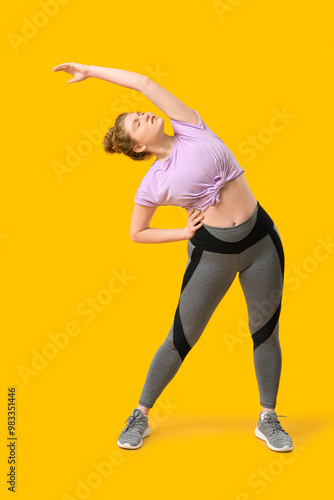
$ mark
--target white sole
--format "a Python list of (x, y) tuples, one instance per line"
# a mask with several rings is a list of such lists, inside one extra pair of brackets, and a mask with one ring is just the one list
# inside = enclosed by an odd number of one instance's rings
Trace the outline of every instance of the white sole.
[[(143, 439), (141, 439), (140, 443), (136, 446), (134, 446), (128, 443), (121, 443), (118, 441), (117, 440), (117, 445), (122, 448), (127, 449), (136, 449), (140, 448), (143, 444)], [(147, 437), (150, 433), (150, 427), (148, 427), (143, 434), (142, 438), (143, 438)]]
[(291, 447), (287, 445), (281, 448), (277, 448), (272, 445), (268, 442), (268, 440), (260, 430), (256, 427), (255, 432), (256, 437), (265, 441), (267, 445), (271, 450), (281, 452), (288, 452), (293, 450), (293, 446)]

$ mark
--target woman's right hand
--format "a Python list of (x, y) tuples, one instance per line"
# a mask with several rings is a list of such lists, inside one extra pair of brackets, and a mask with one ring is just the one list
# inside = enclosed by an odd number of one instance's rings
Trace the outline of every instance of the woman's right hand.
[(191, 239), (194, 235), (198, 228), (199, 229), (203, 224), (203, 222), (198, 222), (202, 219), (203, 219), (204, 215), (199, 215), (200, 211), (199, 209), (195, 211), (192, 208), (190, 212), (189, 212), (187, 225), (185, 228), (185, 239)]
[(82, 81), (89, 77), (89, 67), (90, 66), (71, 62), (73, 63), (64, 63), (57, 66), (53, 68), (53, 71), (64, 71), (72, 75), (76, 78), (71, 79), (66, 83), (70, 83)]

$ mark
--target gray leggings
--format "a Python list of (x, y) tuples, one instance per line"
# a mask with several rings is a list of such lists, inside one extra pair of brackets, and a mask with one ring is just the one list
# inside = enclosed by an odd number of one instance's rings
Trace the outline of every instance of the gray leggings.
[(151, 408), (163, 390), (176, 374), (189, 351), (199, 339), (213, 313), (233, 282), (237, 273), (247, 303), (249, 328), (253, 341), (254, 363), (260, 398), (260, 405), (267, 408), (275, 408), (282, 364), (281, 350), (279, 339), (279, 319), (284, 277), (284, 251), (278, 231), (273, 221), (258, 201), (256, 209), (248, 219), (239, 225), (222, 228), (202, 224), (187, 244), (188, 260), (183, 279), (180, 296), (173, 324), (165, 340), (156, 352), (152, 360), (139, 401), (140, 405)]

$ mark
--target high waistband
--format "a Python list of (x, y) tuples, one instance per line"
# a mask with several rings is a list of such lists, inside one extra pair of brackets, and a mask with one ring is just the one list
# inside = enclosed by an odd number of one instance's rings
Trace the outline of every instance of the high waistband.
[[(274, 222), (260, 204), (261, 203), (257, 202), (257, 210), (245, 221), (239, 225), (228, 228), (220, 228), (206, 225), (216, 231), (222, 229), (219, 233), (219, 238), (210, 233), (204, 224), (199, 228), (190, 240), (192, 244), (200, 249), (218, 253), (235, 254), (240, 253), (259, 241), (267, 235), (270, 234), (275, 238)], [(254, 224), (252, 229), (245, 237), (238, 241), (226, 241), (220, 238), (224, 234), (224, 230), (228, 230), (225, 234), (231, 234), (231, 232), (246, 228), (250, 224)]]

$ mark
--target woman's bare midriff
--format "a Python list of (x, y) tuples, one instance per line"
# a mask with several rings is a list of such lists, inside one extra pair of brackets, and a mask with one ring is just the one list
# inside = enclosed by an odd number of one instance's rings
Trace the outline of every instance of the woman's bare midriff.
[(257, 206), (257, 201), (246, 181), (244, 174), (241, 174), (240, 176), (226, 183), (224, 187), (220, 189), (220, 200), (217, 205), (209, 207), (201, 214), (205, 216), (200, 220), (205, 224), (217, 227), (232, 227), (242, 223), (248, 219), (254, 212)]

